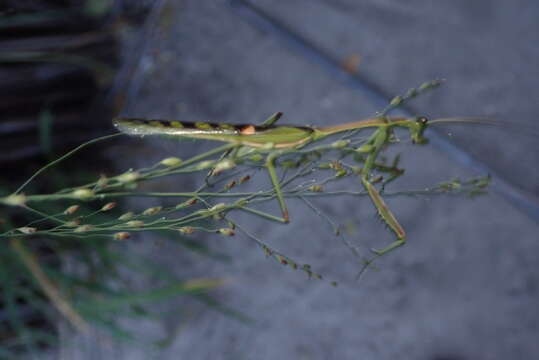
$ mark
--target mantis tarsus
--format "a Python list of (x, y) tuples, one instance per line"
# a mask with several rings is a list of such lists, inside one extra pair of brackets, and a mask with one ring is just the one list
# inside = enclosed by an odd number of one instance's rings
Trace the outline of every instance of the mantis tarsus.
[(132, 135), (162, 135), (227, 142), (234, 145), (232, 151), (225, 156), (233, 156), (241, 149), (255, 149), (266, 154), (265, 166), (271, 179), (282, 214), (281, 222), (289, 223), (289, 215), (275, 167), (275, 161), (284, 154), (338, 133), (371, 128), (376, 129), (366, 142), (357, 150), (366, 156), (361, 175), (361, 181), (379, 215), (395, 235), (397, 240), (380, 250), (373, 250), (378, 257), (404, 244), (406, 240), (406, 233), (386, 204), (370, 178), (372, 171), (376, 166), (376, 160), (381, 151), (390, 140), (393, 129), (404, 128), (408, 130), (413, 144), (423, 144), (427, 142), (423, 134), (430, 122), (424, 117), (409, 118), (385, 116), (389, 111), (422, 92), (438, 86), (441, 81), (435, 80), (424, 84), (416, 89), (410, 89), (405, 96), (394, 98), (385, 110), (376, 117), (354, 122), (326, 127), (320, 127), (285, 125), (275, 125), (282, 114), (277, 112), (260, 125), (247, 124), (237, 125), (223, 123), (189, 122), (118, 117), (112, 121), (120, 131)]

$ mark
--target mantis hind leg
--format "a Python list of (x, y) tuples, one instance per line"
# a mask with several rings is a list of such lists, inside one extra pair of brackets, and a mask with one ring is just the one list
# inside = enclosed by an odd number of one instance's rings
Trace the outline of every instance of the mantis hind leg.
[(289, 215), (280, 184), (275, 168), (275, 162), (276, 158), (281, 154), (277, 153), (273, 153), (268, 155), (265, 166), (267, 169), (277, 197), (279, 205), (281, 209), (282, 215), (282, 222), (287, 223), (289, 222)]

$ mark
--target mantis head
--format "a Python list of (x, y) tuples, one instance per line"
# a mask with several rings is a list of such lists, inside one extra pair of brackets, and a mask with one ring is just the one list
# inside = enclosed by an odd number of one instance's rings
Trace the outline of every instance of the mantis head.
[(428, 144), (428, 139), (423, 136), (424, 131), (427, 127), (428, 123), (428, 119), (422, 115), (421, 117), (417, 117), (411, 120), (409, 124), (410, 133), (413, 143), (418, 144)]

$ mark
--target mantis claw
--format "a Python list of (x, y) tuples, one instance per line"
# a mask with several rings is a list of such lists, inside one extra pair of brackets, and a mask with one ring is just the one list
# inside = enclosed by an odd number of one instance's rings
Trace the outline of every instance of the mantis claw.
[(382, 256), (387, 253), (405, 244), (406, 242), (407, 241), (403, 238), (395, 241), (388, 246), (384, 248), (379, 250), (371, 248), (371, 251), (378, 256)]

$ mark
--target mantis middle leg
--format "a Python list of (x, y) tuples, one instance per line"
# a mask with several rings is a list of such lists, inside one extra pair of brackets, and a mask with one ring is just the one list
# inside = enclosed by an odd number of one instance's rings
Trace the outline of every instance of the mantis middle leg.
[(287, 223), (289, 222), (289, 215), (280, 184), (280, 182), (277, 176), (275, 168), (275, 161), (277, 157), (281, 155), (281, 152), (271, 152), (267, 157), (265, 166), (267, 169), (277, 197), (282, 214), (282, 222)]

